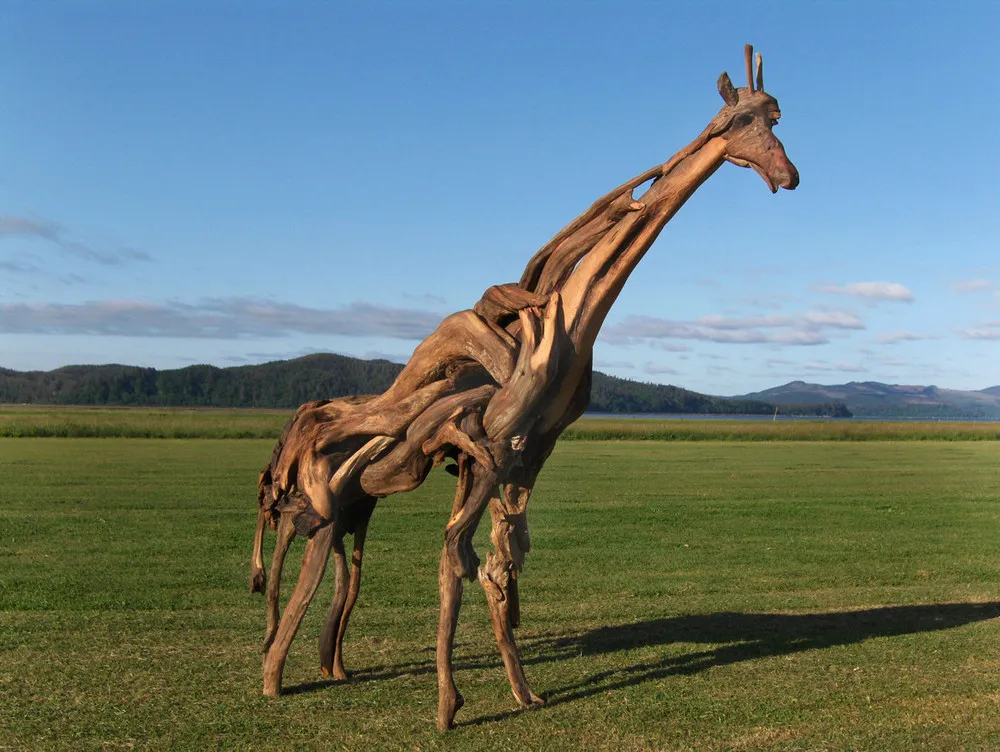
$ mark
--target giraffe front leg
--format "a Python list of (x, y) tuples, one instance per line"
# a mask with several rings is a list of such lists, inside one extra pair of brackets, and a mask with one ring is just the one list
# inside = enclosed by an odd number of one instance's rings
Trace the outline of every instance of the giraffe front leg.
[(452, 567), (447, 545), (442, 550), (439, 572), (440, 613), (436, 649), (436, 656), (439, 699), (437, 719), (437, 729), (442, 732), (453, 728), (455, 714), (464, 704), (464, 699), (455, 686), (452, 660), (454, 639), (460, 610), (463, 590), (463, 576), (455, 574)]
[(306, 544), (298, 582), (282, 616), (276, 633), (264, 657), (264, 696), (277, 697), (281, 691), (283, 669), (289, 648), (304, 615), (323, 577), (334, 539), (337, 535), (336, 524), (331, 523), (317, 530)]
[(267, 601), (267, 629), (262, 651), (265, 655), (268, 651), (277, 632), (280, 619), (280, 590), (283, 566), (284, 560), (289, 547), (296, 534), (294, 523), (294, 516), (292, 512), (287, 512), (280, 515), (271, 569), (271, 575), (267, 583), (266, 597)]
[(459, 456), (459, 477), (451, 519), (445, 534), (446, 540), (442, 551), (439, 572), (440, 613), (437, 640), (437, 670), (439, 697), (437, 728), (442, 732), (453, 727), (455, 715), (465, 702), (455, 685), (452, 659), (454, 638), (460, 610), (464, 577), (471, 577), (477, 565), (471, 541), (479, 520), (492, 495), (497, 479), (495, 472), (472, 462), (470, 457), (464, 453)]
[(320, 637), (319, 646), (321, 673), (325, 676), (331, 676), (336, 679), (344, 679), (344, 675), (338, 676), (335, 665), (335, 643), (348, 596), (348, 581), (349, 575), (342, 533), (333, 540), (333, 552), (335, 568), (335, 586), (334, 595), (329, 608)]
[(525, 553), (530, 549), (526, 515), (526, 505), (531, 489), (508, 483), (503, 486), (503, 498), (492, 498), (489, 505), (493, 526), (490, 538), (496, 551), (488, 553), (486, 564), (479, 569), (479, 580), (486, 593), (492, 626), (514, 697), (523, 708), (543, 704), (544, 700), (533, 693), (528, 685), (513, 632), (520, 622), (520, 610), (517, 577), (523, 566)]

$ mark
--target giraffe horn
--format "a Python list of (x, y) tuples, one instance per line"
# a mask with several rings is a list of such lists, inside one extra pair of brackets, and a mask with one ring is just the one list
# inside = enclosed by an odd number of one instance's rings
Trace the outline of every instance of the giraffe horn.
[(757, 91), (764, 91), (763, 78), (763, 70), (762, 55), (758, 52), (756, 55), (756, 87)]
[(753, 75), (752, 65), (753, 57), (753, 46), (749, 43), (745, 45), (745, 59), (746, 69), (747, 87), (750, 92), (754, 92)]

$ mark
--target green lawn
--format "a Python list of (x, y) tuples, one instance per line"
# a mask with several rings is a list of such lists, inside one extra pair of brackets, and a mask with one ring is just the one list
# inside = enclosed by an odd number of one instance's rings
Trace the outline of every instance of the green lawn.
[[(467, 585), (456, 650), (457, 682), (467, 701), (453, 733), (435, 733), (436, 689), (433, 646), (437, 619), (437, 560), (454, 479), (436, 471), (418, 492), (381, 501), (372, 522), (362, 594), (348, 637), (345, 663), (355, 676), (346, 685), (320, 680), (316, 638), (332, 588), (326, 582), (293, 645), (284, 677), (288, 694), (274, 701), (261, 698), (259, 644), (264, 628), (264, 599), (248, 594), (248, 565), (255, 514), (255, 478), (270, 454), (270, 440), (0, 439), (0, 749), (457, 749), (502, 750), (1000, 749), (1000, 444), (991, 441), (853, 442), (562, 442), (549, 462), (529, 506), (533, 544), (521, 582), (523, 620), (518, 634), (532, 688), (550, 701), (542, 710), (517, 713), (492, 638), (481, 589)], [(487, 550), (485, 524), (477, 548)]]

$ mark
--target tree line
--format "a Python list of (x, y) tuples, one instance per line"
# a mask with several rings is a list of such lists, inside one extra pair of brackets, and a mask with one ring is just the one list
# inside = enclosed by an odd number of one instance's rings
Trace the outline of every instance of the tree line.
[[(206, 365), (166, 370), (123, 365), (69, 366), (49, 371), (21, 372), (0, 368), (0, 403), (76, 405), (293, 408), (309, 400), (357, 394), (377, 394), (388, 388), (403, 366), (384, 360), (364, 360), (333, 354), (318, 354), (287, 361), (278, 361), (259, 365), (222, 368)], [(775, 405), (761, 401), (708, 396), (673, 386), (642, 383), (594, 372), (590, 410), (598, 412), (647, 413), (772, 414)], [(781, 406), (781, 414), (851, 416), (842, 402), (812, 405)]]

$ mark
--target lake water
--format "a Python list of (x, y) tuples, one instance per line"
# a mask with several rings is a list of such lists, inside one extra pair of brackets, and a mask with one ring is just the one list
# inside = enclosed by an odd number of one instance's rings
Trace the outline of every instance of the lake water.
[(672, 414), (650, 413), (609, 413), (587, 412), (582, 417), (604, 419), (648, 419), (709, 421), (714, 420), (769, 421), (791, 421), (818, 420), (840, 422), (861, 422), (866, 421), (889, 422), (998, 422), (998, 419), (971, 418), (920, 418), (898, 417), (875, 417), (833, 418), (814, 416), (789, 416), (780, 414), (775, 418), (772, 414), (762, 415), (718, 414)]

